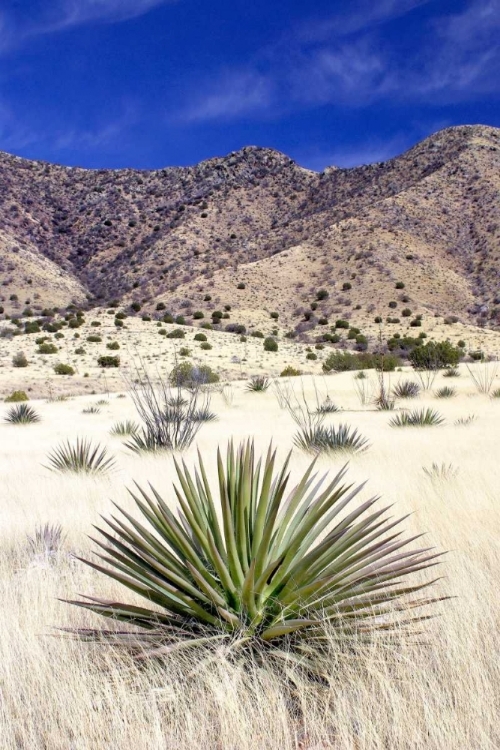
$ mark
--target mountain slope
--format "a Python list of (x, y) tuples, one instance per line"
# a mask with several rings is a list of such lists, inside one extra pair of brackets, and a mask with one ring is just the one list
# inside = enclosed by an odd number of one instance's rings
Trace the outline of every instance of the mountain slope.
[[(207, 316), (219, 303), (232, 305), (231, 318), (243, 323), (256, 322), (276, 309), (281, 326), (311, 327), (321, 317), (340, 316), (373, 321), (374, 315), (397, 315), (405, 307), (422, 314), (457, 315), (460, 319), (500, 325), (500, 130), (483, 126), (464, 126), (441, 131), (389, 162), (348, 169), (330, 168), (319, 174), (303, 169), (278, 151), (252, 147), (187, 168), (170, 168), (149, 172), (129, 170), (88, 170), (62, 167), (0, 154), (0, 277), (6, 311), (11, 294), (17, 294), (21, 304), (39, 294), (35, 307), (81, 302), (86, 294), (91, 303), (105, 305), (115, 298), (125, 305), (134, 300), (153, 309), (159, 299), (175, 312), (202, 309)], [(321, 287), (330, 294), (307, 323), (303, 315)]]

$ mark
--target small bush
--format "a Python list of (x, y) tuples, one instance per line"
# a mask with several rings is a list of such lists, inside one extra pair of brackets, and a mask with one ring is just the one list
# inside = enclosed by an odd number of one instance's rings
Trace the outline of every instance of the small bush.
[(305, 359), (315, 361), (318, 359), (317, 355), (313, 352), (308, 352)]
[(335, 324), (335, 328), (338, 329), (349, 329), (350, 325), (348, 321), (342, 319), (338, 319)]
[(340, 424), (337, 429), (335, 426), (326, 426), (321, 425), (310, 428), (304, 428), (299, 431), (294, 438), (294, 444), (299, 448), (305, 451), (315, 453), (333, 453), (337, 452), (346, 453), (358, 453), (366, 451), (369, 446), (368, 440), (361, 435), (357, 429), (353, 429), (346, 425)]
[(88, 336), (86, 340), (91, 343), (98, 343), (102, 342), (102, 337), (98, 335), (92, 334)]
[(198, 386), (211, 384), (219, 382), (219, 376), (207, 365), (201, 365), (197, 366), (189, 362), (185, 361), (176, 365), (170, 373), (169, 380), (172, 385), (179, 387), (189, 388)]
[(13, 367), (18, 368), (23, 368), (27, 367), (29, 363), (24, 353), (23, 352), (19, 352), (14, 355), (12, 362)]
[(170, 339), (184, 339), (185, 337), (185, 332), (181, 329), (174, 329), (174, 330), (167, 334), (167, 338)]
[(323, 289), (320, 289), (316, 294), (316, 298), (318, 301), (322, 301), (328, 298), (329, 294), (327, 290)]
[(55, 373), (59, 375), (67, 375), (71, 376), (75, 374), (75, 371), (73, 367), (67, 364), (63, 363), (58, 363), (53, 368)]
[(120, 348), (120, 346), (118, 342), (114, 341), (106, 344), (106, 348), (110, 350), (119, 350)]
[(204, 334), (202, 333), (198, 333), (194, 335), (194, 339), (195, 341), (206, 342), (207, 340), (207, 336)]
[(200, 345), (200, 349), (207, 351), (212, 349), (213, 348), (211, 344), (207, 342), (202, 342)]
[(280, 374), (280, 377), (296, 377), (302, 375), (302, 371), (289, 365), (289, 366), (285, 367)]
[(6, 397), (4, 401), (7, 403), (14, 403), (28, 401), (29, 399), (25, 391), (17, 390), (10, 395)]
[(139, 424), (131, 420), (126, 420), (115, 423), (110, 430), (110, 434), (113, 436), (129, 436), (138, 432), (140, 428)]
[(54, 354), (58, 352), (58, 348), (55, 344), (47, 342), (46, 342), (39, 345), (38, 352), (40, 354), (48, 355), (50, 354)]
[(409, 380), (404, 380), (395, 385), (392, 392), (394, 398), (402, 399), (406, 399), (417, 398), (420, 394), (420, 388), (419, 384), (413, 381)]
[(277, 352), (278, 350), (278, 345), (277, 341), (273, 338), (272, 337), (268, 337), (264, 340), (263, 347), (264, 345), (264, 350), (270, 352)]
[(191, 353), (190, 349), (186, 347), (182, 347), (179, 351), (179, 356), (183, 357), (187, 357), (191, 355)]
[(103, 355), (98, 357), (97, 361), (98, 365), (102, 368), (116, 368), (120, 367), (120, 356)]
[(250, 392), (262, 392), (267, 390), (271, 386), (271, 381), (265, 376), (257, 375), (252, 377), (246, 386), (246, 390)]
[(108, 449), (99, 445), (94, 446), (90, 441), (84, 440), (77, 438), (76, 445), (72, 445), (69, 441), (54, 449), (48, 456), (49, 466), (50, 471), (81, 473), (100, 475), (104, 474), (114, 468), (115, 462), (114, 458), (108, 455)]
[(438, 389), (435, 393), (436, 398), (444, 399), (445, 398), (450, 398), (455, 396), (457, 392), (455, 388), (447, 386), (445, 386)]
[(246, 288), (246, 287), (245, 283), (241, 282), (237, 284), (237, 289), (242, 290)]

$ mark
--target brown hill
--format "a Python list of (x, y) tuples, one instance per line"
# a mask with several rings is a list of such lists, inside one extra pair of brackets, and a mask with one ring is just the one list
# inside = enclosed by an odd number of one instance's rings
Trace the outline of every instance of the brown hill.
[[(255, 324), (276, 310), (282, 328), (311, 329), (322, 319), (344, 316), (361, 323), (373, 322), (375, 316), (399, 316), (404, 308), (423, 315), (456, 316), (462, 320), (494, 326), (500, 323), (500, 130), (482, 126), (463, 126), (440, 131), (402, 155), (387, 162), (350, 169), (328, 169), (320, 174), (305, 170), (277, 151), (252, 147), (190, 167), (147, 171), (67, 168), (0, 154), (0, 302), (9, 313), (27, 302), (35, 309), (86, 300), (101, 307), (115, 299), (125, 306), (134, 301), (154, 310), (159, 300), (175, 313), (202, 310), (207, 317), (218, 305), (231, 305), (231, 321)], [(312, 312), (310, 306), (321, 288), (329, 294)]]

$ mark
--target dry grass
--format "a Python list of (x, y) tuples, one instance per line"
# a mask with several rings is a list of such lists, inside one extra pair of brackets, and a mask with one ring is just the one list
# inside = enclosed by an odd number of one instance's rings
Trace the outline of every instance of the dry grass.
[[(70, 553), (90, 553), (87, 536), (100, 513), (110, 514), (112, 500), (132, 508), (126, 489), (134, 479), (143, 484), (148, 480), (167, 498), (173, 474), (170, 457), (133, 457), (108, 430), (119, 419), (136, 418), (131, 400), (111, 397), (110, 404), (90, 421), (80, 412), (90, 397), (60, 403), (37, 403), (43, 422), (23, 428), (0, 426), (1, 537), (0, 576), (0, 740), (3, 750), (98, 750), (102, 748), (206, 750), (287, 750), (331, 748), (365, 750), (496, 748), (500, 745), (499, 710), (500, 669), (498, 665), (500, 602), (497, 592), (500, 557), (499, 467), (498, 458), (500, 403), (478, 394), (464, 369), (456, 398), (439, 404), (447, 424), (436, 428), (396, 432), (389, 427), (389, 414), (360, 408), (350, 373), (321, 379), (317, 386), (343, 408), (342, 420), (359, 429), (373, 443), (370, 451), (351, 460), (350, 477), (356, 482), (369, 478), (366, 494), (380, 493), (387, 503), (396, 503), (395, 515), (413, 511), (406, 524), (410, 530), (428, 531), (428, 543), (450, 551), (442, 570), (441, 592), (457, 597), (439, 606), (440, 616), (427, 624), (426, 646), (402, 645), (389, 649), (376, 646), (355, 659), (339, 654), (329, 666), (333, 679), (330, 689), (302, 683), (296, 703), (291, 704), (276, 673), (250, 666), (247, 671), (229, 662), (223, 653), (172, 656), (163, 668), (149, 666), (139, 669), (111, 650), (54, 636), (54, 627), (100, 624), (99, 618), (59, 601), (83, 593), (107, 596), (124, 592), (73, 558)], [(271, 389), (256, 398), (236, 382), (231, 406), (216, 394), (211, 404), (220, 421), (204, 425), (196, 441), (204, 456), (214, 456), (216, 444), (253, 435), (260, 449), (273, 437), (282, 457), (291, 448), (294, 426), (290, 415), (279, 407)], [(117, 471), (108, 478), (53, 476), (42, 467), (48, 450), (62, 440), (80, 435), (106, 444), (117, 458)], [(27, 536), (43, 523), (61, 524), (66, 535), (61, 552), (51, 561), (30, 555)], [(421, 469), (435, 461), (461, 468), (456, 478), (431, 481)], [(298, 476), (310, 459), (296, 451), (292, 466)], [(454, 421), (473, 412), (478, 419), (459, 430)], [(321, 458), (322, 468), (337, 469), (343, 458)], [(436, 406), (431, 395), (418, 399), (418, 406)], [(312, 385), (307, 379), (304, 386), (314, 402)], [(331, 414), (327, 423), (338, 424), (339, 415)], [(194, 458), (194, 447), (187, 454), (188, 462)]]

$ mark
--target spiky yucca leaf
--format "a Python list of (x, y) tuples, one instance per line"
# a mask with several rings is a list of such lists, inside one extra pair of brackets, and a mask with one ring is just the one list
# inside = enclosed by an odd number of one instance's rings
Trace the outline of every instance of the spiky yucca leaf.
[(387, 508), (375, 509), (376, 498), (353, 504), (361, 488), (343, 484), (346, 467), (332, 478), (316, 475), (313, 462), (295, 488), (288, 490), (290, 454), (282, 467), (276, 467), (276, 455), (271, 446), (264, 460), (256, 461), (253, 442), (249, 441), (236, 450), (230, 442), (225, 460), (218, 450), (218, 493), (210, 487), (201, 456), (193, 474), (186, 465), (175, 462), (179, 486), (173, 486), (179, 507), (176, 515), (153, 487), (131, 492), (143, 519), (139, 520), (121, 509), (99, 531), (100, 562), (84, 560), (89, 566), (126, 586), (145, 600), (141, 606), (90, 597), (71, 603), (140, 629), (136, 631), (76, 630), (81, 637), (102, 639), (138, 648), (141, 655), (160, 656), (174, 648), (226, 637), (262, 652), (283, 650), (314, 668), (315, 658), (327, 648), (326, 628), (332, 628), (342, 637), (390, 630), (400, 612), (407, 624), (424, 618), (410, 614), (412, 608), (429, 602), (415, 597), (415, 593), (431, 582), (405, 582), (409, 575), (435, 564), (438, 556), (427, 549), (414, 549), (399, 528), (403, 519), (394, 520), (385, 516)]
[(246, 386), (246, 390), (250, 392), (261, 392), (265, 391), (269, 388), (271, 384), (271, 380), (265, 376), (261, 375), (252, 376)]
[(52, 471), (82, 473), (102, 475), (114, 468), (115, 460), (112, 456), (109, 456), (107, 448), (103, 447), (98, 444), (95, 446), (88, 440), (77, 438), (75, 446), (68, 441), (57, 447), (47, 456), (50, 464), (47, 468)]
[(457, 392), (455, 388), (447, 386), (443, 386), (435, 392), (436, 398), (451, 398), (455, 396)]
[(303, 450), (315, 453), (334, 452), (340, 451), (352, 453), (358, 453), (367, 450), (369, 446), (368, 440), (361, 435), (357, 429), (353, 429), (345, 424), (339, 424), (339, 427), (321, 425), (300, 429), (294, 437), (294, 442), (296, 446)]
[(139, 424), (131, 420), (123, 420), (115, 423), (110, 430), (110, 434), (114, 436), (129, 436), (141, 430)]
[(444, 422), (444, 418), (436, 411), (430, 408), (417, 410), (409, 412), (403, 412), (390, 420), (390, 426), (396, 427), (415, 426), (434, 426), (442, 424)]
[(24, 402), (15, 406), (11, 407), (5, 417), (5, 421), (11, 424), (33, 424), (41, 421), (41, 418), (34, 408)]

